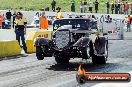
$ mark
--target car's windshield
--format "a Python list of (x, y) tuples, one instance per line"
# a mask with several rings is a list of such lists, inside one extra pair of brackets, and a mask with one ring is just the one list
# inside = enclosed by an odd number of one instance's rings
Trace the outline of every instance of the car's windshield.
[(72, 29), (80, 28), (81, 29), (96, 29), (96, 22), (92, 21), (89, 20), (91, 19), (61, 19), (63, 20), (58, 20), (54, 21), (53, 27), (55, 28), (53, 29), (58, 29), (60, 27), (64, 25), (72, 25)]

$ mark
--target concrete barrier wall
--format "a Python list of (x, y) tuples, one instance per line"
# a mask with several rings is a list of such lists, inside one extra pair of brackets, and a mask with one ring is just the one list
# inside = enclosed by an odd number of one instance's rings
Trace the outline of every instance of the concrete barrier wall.
[(21, 53), (21, 49), (18, 43), (18, 41), (14, 40), (10, 41), (0, 41), (0, 57), (6, 57), (11, 56), (20, 55)]
[(5, 57), (9, 56), (20, 55), (21, 53), (21, 49), (19, 44), (17, 40), (16, 41), (16, 36), (14, 30), (10, 29), (10, 30), (5, 29), (7, 30), (3, 29), (5, 30), (1, 29), (0, 30), (0, 57)]

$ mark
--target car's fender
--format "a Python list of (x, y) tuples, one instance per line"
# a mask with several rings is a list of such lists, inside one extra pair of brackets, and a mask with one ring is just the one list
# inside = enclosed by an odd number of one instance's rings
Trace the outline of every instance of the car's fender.
[(43, 38), (39, 37), (40, 38), (36, 38), (35, 45), (36, 46), (40, 46), (45, 45), (49, 46), (49, 40), (47, 38)]
[(83, 37), (79, 39), (73, 46), (82, 47), (87, 47), (89, 45), (90, 39), (87, 37)]

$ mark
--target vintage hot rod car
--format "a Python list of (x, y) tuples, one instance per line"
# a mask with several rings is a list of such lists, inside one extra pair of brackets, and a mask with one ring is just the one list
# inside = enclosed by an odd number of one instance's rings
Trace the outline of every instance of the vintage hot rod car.
[(97, 28), (97, 23), (95, 20), (83, 18), (69, 18), (67, 19), (61, 19), (54, 21), (53, 26), (52, 38), (53, 39), (49, 40), (45, 38), (37, 38), (35, 43), (36, 49), (36, 55), (38, 60), (43, 60), (45, 56), (46, 57), (50, 57), (49, 56), (53, 57), (54, 56), (57, 63), (62, 64), (70, 63), (69, 62), (70, 58), (78, 58), (87, 59), (92, 58), (92, 63), (97, 64), (105, 64), (108, 56), (108, 39), (104, 36), (95, 35)]

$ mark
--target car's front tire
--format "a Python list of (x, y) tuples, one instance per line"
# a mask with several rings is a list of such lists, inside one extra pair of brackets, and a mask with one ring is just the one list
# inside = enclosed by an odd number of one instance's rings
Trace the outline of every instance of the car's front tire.
[(41, 47), (39, 46), (37, 46), (36, 49), (36, 56), (38, 60), (43, 60), (44, 59), (44, 55)]

